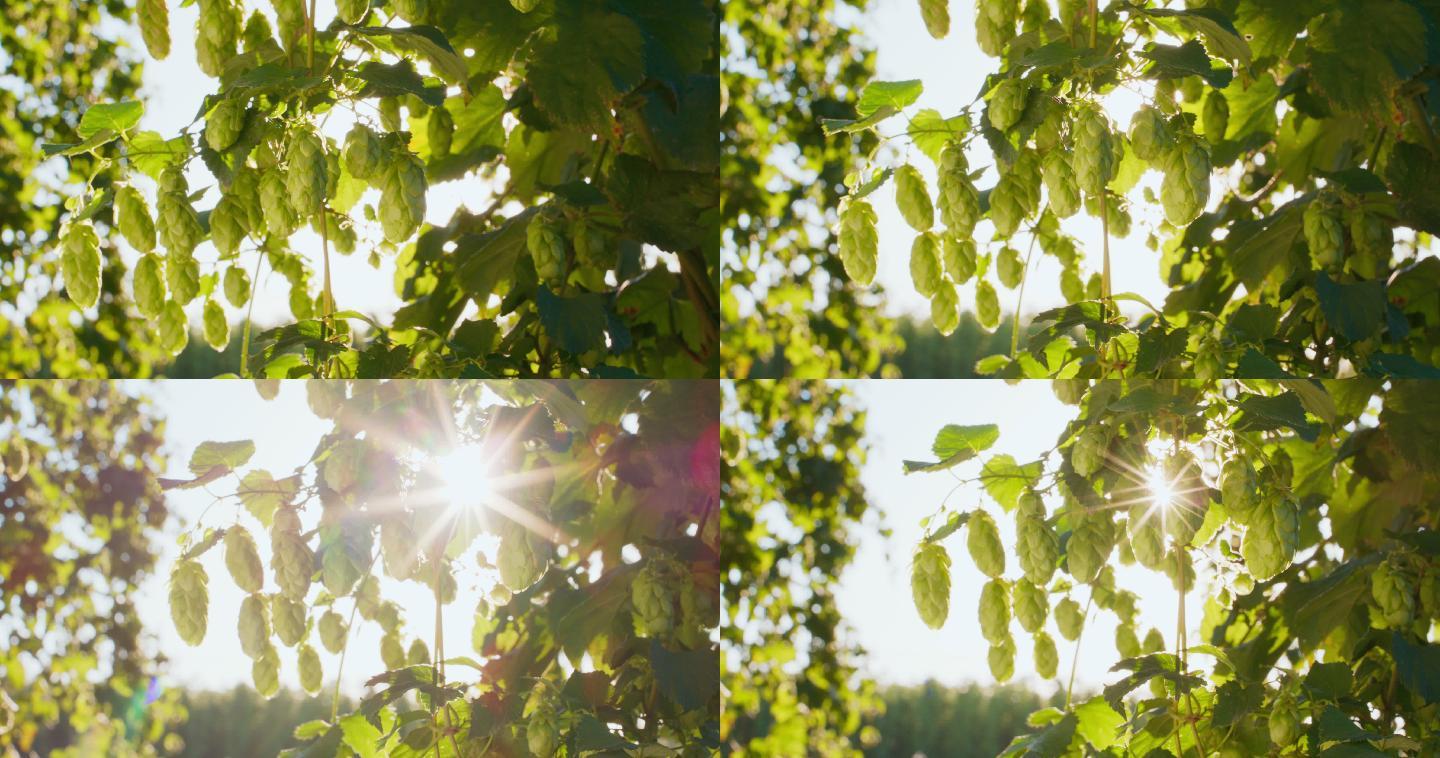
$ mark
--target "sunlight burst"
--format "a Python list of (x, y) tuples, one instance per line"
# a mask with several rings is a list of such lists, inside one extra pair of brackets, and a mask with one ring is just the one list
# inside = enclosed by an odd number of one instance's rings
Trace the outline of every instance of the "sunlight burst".
[(1154, 506), (1160, 509), (1168, 509), (1174, 501), (1175, 494), (1174, 489), (1174, 484), (1167, 476), (1162, 465), (1156, 464), (1147, 468), (1147, 483)]
[(486, 451), (479, 444), (461, 445), (434, 460), (434, 468), (440, 481), (440, 495), (448, 508), (458, 510), (488, 505), (496, 494)]

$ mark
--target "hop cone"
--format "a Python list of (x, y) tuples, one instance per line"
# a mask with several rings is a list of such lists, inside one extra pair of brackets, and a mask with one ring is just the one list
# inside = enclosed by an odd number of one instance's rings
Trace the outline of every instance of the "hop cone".
[(143, 40), (150, 54), (157, 59), (165, 59), (169, 54), (171, 42), (168, 29), (169, 16), (166, 0), (138, 0), (136, 11)]
[(942, 262), (945, 272), (958, 284), (966, 282), (977, 272), (977, 254), (975, 243), (970, 238), (961, 238), (952, 234), (944, 237), (942, 247)]
[(391, 632), (384, 635), (381, 642), (381, 653), (382, 659), (387, 669), (392, 670), (402, 668), (406, 665), (406, 658), (397, 633)]
[(987, 280), (982, 279), (977, 283), (976, 292), (976, 310), (977, 318), (981, 326), (988, 330), (992, 330), (999, 326), (1001, 316), (998, 296), (992, 284)]
[(1059, 218), (1067, 218), (1073, 215), (1080, 209), (1081, 199), (1079, 187), (1068, 154), (1061, 150), (1052, 150), (1043, 157), (1043, 179), (1048, 194), (1050, 210)]
[(913, 600), (923, 622), (932, 629), (939, 629), (947, 619), (950, 594), (950, 558), (945, 548), (935, 543), (920, 544), (915, 553), (912, 564), (911, 584)]
[(1011, 617), (1008, 584), (1002, 579), (992, 579), (983, 586), (979, 606), (979, 618), (981, 630), (984, 637), (993, 644), (1009, 638), (1009, 625)]
[(191, 254), (172, 251), (165, 267), (166, 281), (173, 300), (182, 306), (192, 301), (200, 292), (200, 275), (198, 262)]
[(1044, 590), (1026, 579), (1020, 579), (1015, 582), (1013, 597), (1015, 617), (1027, 632), (1038, 632), (1044, 625), (1049, 613), (1048, 599)]
[(270, 0), (274, 8), (281, 38), (286, 47), (290, 48), (299, 40), (306, 25), (306, 14), (304, 0)]
[(1371, 593), (1374, 604), (1371, 610), (1371, 625), (1383, 629), (1400, 629), (1408, 625), (1414, 617), (1415, 605), (1415, 587), (1409, 576), (1392, 560), (1387, 560), (1380, 563), (1371, 575)]
[(154, 225), (148, 204), (139, 191), (128, 185), (122, 184), (115, 188), (114, 203), (116, 223), (121, 233), (131, 246), (141, 253), (149, 253), (154, 249), (156, 238)]
[(418, 557), (414, 549), (417, 538), (405, 514), (397, 514), (382, 521), (380, 530), (381, 546), (385, 572), (396, 579), (409, 579), (413, 575)]
[(423, 164), (411, 154), (399, 158), (388, 174), (382, 192), (380, 207), (380, 217), (386, 239), (393, 243), (399, 243), (409, 238), (423, 221), (426, 205), (426, 182)]
[(318, 630), (322, 643), (326, 649), (333, 653), (339, 653), (344, 648), (347, 626), (341, 616), (332, 609), (322, 615), (318, 623)]
[(263, 567), (254, 540), (244, 527), (236, 526), (227, 529), (224, 537), (226, 565), (237, 586), (247, 593), (258, 593), (263, 585)]
[(1013, 289), (1021, 284), (1024, 274), (1024, 267), (1018, 252), (1015, 248), (1005, 245), (996, 256), (997, 275), (1002, 285), (1009, 289)]
[(1332, 270), (1341, 263), (1344, 243), (1342, 226), (1339, 218), (1329, 202), (1318, 198), (1307, 205), (1303, 215), (1303, 228), (1313, 265), (1320, 270)]
[[(530, 753), (538, 758), (548, 758), (553, 755), (560, 745), (561, 734), (554, 707), (543, 694), (531, 699), (527, 706), (528, 713), (525, 724), (526, 742)], [(537, 694), (541, 688), (536, 689)]]
[(877, 216), (869, 203), (863, 200), (847, 198), (841, 205), (837, 232), (840, 256), (847, 275), (858, 285), (867, 286), (873, 281), (876, 272), (878, 252), (878, 234), (876, 230)]
[(294, 599), (303, 599), (308, 592), (313, 572), (314, 557), (309, 547), (296, 531), (281, 530), (277, 519), (276, 528), (272, 530), (272, 550), (271, 567), (274, 572), (278, 586), (285, 595)]
[(267, 645), (265, 651), (255, 659), (252, 665), (252, 680), (258, 693), (267, 699), (274, 696), (279, 690), (278, 676), (280, 664), (278, 654), (273, 645)]
[(272, 596), (272, 616), (274, 628), (277, 637), (287, 646), (293, 646), (299, 643), (305, 633), (306, 606), (302, 602), (291, 599), (282, 594)]
[(922, 18), (929, 33), (934, 39), (942, 39), (948, 34), (950, 23), (948, 8), (949, 0), (919, 0), (919, 6)]
[(193, 560), (181, 560), (171, 574), (169, 593), (171, 614), (176, 628), (183, 641), (192, 646), (199, 645), (205, 637), (208, 611), (208, 578), (202, 565)]
[(938, 175), (938, 200), (941, 219), (953, 237), (968, 241), (981, 215), (978, 192), (969, 177), (966, 159), (959, 143), (951, 142), (942, 149)]
[(159, 316), (164, 308), (166, 297), (162, 259), (152, 253), (141, 256), (136, 265), (134, 273), (134, 291), (137, 308), (143, 316), (154, 319)]
[(566, 255), (564, 240), (561, 235), (558, 226), (541, 214), (533, 217), (527, 227), (527, 248), (532, 258), (538, 276), (543, 280), (549, 282), (558, 282), (564, 276)]
[(319, 212), (323, 206), (327, 185), (325, 147), (319, 135), (311, 128), (300, 128), (293, 131), (287, 147), (288, 170), (285, 175), (289, 202), (301, 221)]
[(305, 644), (299, 648), (298, 659), (299, 676), (302, 688), (311, 695), (318, 694), (321, 689), (323, 680), (323, 668), (317, 652), (311, 645)]
[(243, 18), (241, 10), (232, 0), (200, 0), (196, 29), (196, 45), (197, 61), (202, 71), (211, 77), (219, 77), (228, 61), (235, 56)]
[[(157, 199), (157, 226), (161, 242), (172, 255), (190, 256), (203, 238), (204, 233), (198, 217), (183, 189), (176, 191), (167, 190), (163, 188)], [(183, 188), (183, 177), (180, 181)]]
[(1056, 644), (1051, 636), (1043, 631), (1037, 631), (1033, 638), (1034, 661), (1036, 673), (1044, 679), (1051, 679), (1055, 677), (1058, 667), (1058, 653)]
[(1278, 498), (1271, 504), (1258, 506), (1243, 539), (1241, 553), (1252, 576), (1261, 581), (1269, 579), (1282, 571), (1293, 558), (1298, 542), (1298, 508), (1294, 502), (1285, 498)]
[(1058, 148), (1062, 147), (1065, 139), (1066, 115), (1066, 110), (1056, 102), (1051, 100), (1047, 109), (1045, 115), (1033, 134), (1036, 146), (1039, 150), (1048, 154)]
[(1139, 159), (1149, 162), (1155, 161), (1166, 155), (1171, 149), (1173, 140), (1163, 114), (1157, 109), (1148, 106), (1138, 109), (1132, 117), (1129, 134), (1133, 151)]
[(409, 665), (422, 665), (430, 662), (430, 656), (428, 647), (423, 640), (416, 638), (412, 642), (408, 650), (407, 657), (407, 661)]
[(955, 285), (948, 281), (942, 281), (931, 299), (931, 310), (932, 322), (941, 336), (948, 336), (953, 333), (958, 326), (960, 317), (958, 293)]
[(241, 243), (248, 233), (248, 215), (241, 202), (228, 192), (220, 198), (211, 213), (210, 220), (212, 241), (223, 258), (230, 258), (237, 254)]
[(269, 608), (263, 597), (251, 593), (242, 602), (238, 622), (238, 635), (244, 654), (253, 659), (258, 659), (268, 650), (272, 648), (269, 642), (270, 633)]
[(1078, 582), (1087, 584), (1095, 581), (1108, 560), (1115, 543), (1115, 531), (1113, 522), (1105, 512), (1082, 516), (1073, 532), (1067, 546), (1067, 556), (1069, 571)]
[(922, 296), (929, 297), (934, 295), (943, 281), (939, 251), (940, 241), (933, 233), (925, 232), (917, 235), (912, 246), (910, 261), (910, 272), (914, 286)]
[(1067, 597), (1057, 603), (1055, 607), (1055, 616), (1058, 628), (1063, 636), (1070, 641), (1077, 640), (1084, 626), (1084, 613), (1077, 602), (1071, 598)]
[(270, 235), (279, 238), (286, 238), (296, 229), (298, 222), (296, 211), (291, 205), (285, 175), (278, 170), (267, 170), (261, 174), (259, 184), (259, 199), (263, 218)]
[(1224, 140), (1228, 125), (1230, 112), (1228, 103), (1224, 95), (1218, 91), (1212, 91), (1207, 96), (1203, 104), (1201, 122), (1205, 137), (1212, 145), (1217, 144)]
[(1083, 477), (1087, 477), (1099, 472), (1104, 465), (1108, 443), (1108, 436), (1102, 427), (1090, 426), (1083, 431), (1071, 448), (1070, 463), (1077, 474)]
[(996, 524), (986, 511), (976, 509), (967, 522), (967, 548), (977, 568), (984, 574), (993, 579), (1001, 576), (1005, 568), (1005, 555)]
[(1137, 561), (1147, 568), (1160, 569), (1165, 558), (1165, 539), (1161, 523), (1162, 515), (1159, 511), (1153, 510), (1149, 502), (1141, 502), (1130, 506), (1127, 527), (1131, 549)]
[(1029, 87), (1022, 79), (1010, 78), (1001, 81), (992, 91), (987, 114), (990, 124), (996, 129), (1002, 132), (1006, 131), (1019, 122), (1023, 114), (1029, 94)]
[(1208, 151), (1196, 139), (1185, 139), (1178, 142), (1164, 158), (1164, 176), (1161, 187), (1161, 200), (1167, 220), (1175, 226), (1183, 226), (1195, 220), (1203, 210), (1209, 198), (1210, 162)]
[(977, 0), (976, 27), (977, 42), (982, 51), (993, 57), (1000, 56), (1006, 44), (1015, 36), (1018, 6), (1015, 0)]
[(218, 152), (226, 151), (237, 141), (243, 129), (246, 116), (246, 103), (243, 99), (227, 98), (216, 104), (207, 117), (204, 135), (206, 142), (210, 148)]
[(913, 165), (905, 164), (895, 171), (894, 178), (896, 202), (903, 218), (917, 233), (929, 230), (934, 224), (934, 210), (923, 177)]
[(227, 300), (235, 307), (243, 307), (247, 302), (250, 296), (251, 286), (249, 275), (244, 269), (238, 266), (232, 265), (226, 271), (223, 282), (224, 293)]
[(158, 320), (158, 334), (161, 347), (173, 355), (178, 355), (184, 348), (188, 342), (188, 319), (180, 303), (174, 300), (169, 300), (164, 304)]
[(1268, 725), (1269, 735), (1272, 743), (1283, 749), (1293, 744), (1300, 735), (1301, 729), (1299, 714), (1293, 703), (1287, 699), (1276, 703), (1272, 708), (1269, 716)]
[(993, 677), (999, 682), (1007, 681), (1013, 675), (1014, 669), (1015, 648), (1013, 640), (1007, 634), (1002, 640), (992, 643), (988, 651), (987, 662)]
[(81, 308), (90, 308), (98, 302), (101, 286), (101, 264), (98, 237), (89, 222), (71, 223), (62, 240), (62, 272), (68, 297)]
[(1229, 517), (1238, 524), (1246, 525), (1250, 524), (1259, 503), (1255, 473), (1249, 462), (1238, 456), (1229, 460), (1223, 465), (1221, 473), (1221, 501)]
[(1081, 190), (1092, 195), (1099, 195), (1114, 176), (1116, 167), (1114, 144), (1115, 138), (1106, 117), (1095, 105), (1087, 103), (1079, 107), (1073, 129), (1074, 147), (1073, 168)]
[(1030, 515), (1023, 512), (1017, 514), (1016, 526), (1018, 559), (1022, 570), (1029, 581), (1039, 585), (1045, 585), (1052, 578), (1059, 556), (1059, 539), (1054, 530), (1045, 523), (1042, 510), (1040, 516)]

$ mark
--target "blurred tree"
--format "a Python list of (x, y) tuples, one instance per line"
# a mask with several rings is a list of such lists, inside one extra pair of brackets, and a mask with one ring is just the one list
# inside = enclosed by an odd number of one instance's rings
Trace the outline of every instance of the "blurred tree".
[(851, 142), (823, 135), (821, 118), (854, 118), (853, 96), (874, 74), (874, 52), (860, 45), (852, 22), (866, 6), (866, 0), (737, 0), (727, 3), (722, 29), (721, 162), (722, 253), (724, 264), (722, 361), (728, 376), (866, 376), (882, 374), (900, 344), (888, 322), (880, 317), (881, 291), (853, 286), (843, 274), (830, 230), (852, 156), (867, 154), (877, 143), (870, 131)]
[[(191, 717), (179, 732), (185, 744), (181, 756), (216, 758), (278, 755), (281, 750), (298, 746), (301, 742), (293, 736), (294, 728), (310, 720), (329, 718), (331, 703), (329, 696), (310, 697), (302, 692), (283, 690), (273, 698), (265, 699), (248, 686), (238, 685), (231, 690), (223, 692), (186, 692), (182, 699)], [(355, 705), (346, 698), (341, 704), (347, 711)]]
[(149, 376), (159, 355), (152, 323), (128, 317), (129, 303), (119, 284), (127, 271), (113, 244), (102, 239), (103, 278), (97, 315), (83, 318), (58, 281), (60, 254), (56, 242), (66, 197), (74, 195), (73, 186), (86, 183), (115, 151), (115, 145), (68, 160), (44, 156), (40, 144), (80, 142), (76, 132), (81, 112), (92, 102), (131, 98), (140, 84), (140, 66), (115, 33), (133, 12), (125, 2), (90, 0), (58, 3), (17, 0), (0, 4), (0, 61), (6, 75), (0, 85), (0, 304), (0, 376), (13, 378), (48, 376)]
[(989, 757), (1000, 754), (1014, 737), (1029, 731), (1026, 720), (1030, 713), (1047, 705), (1059, 705), (1064, 697), (1058, 694), (1047, 699), (1030, 689), (1015, 685), (988, 688), (973, 684), (958, 688), (945, 687), (932, 680), (916, 687), (889, 686), (879, 691), (885, 707), (882, 715), (866, 720), (879, 731), (879, 742), (863, 751), (866, 758), (912, 758), (916, 756), (955, 758)]
[(169, 512), (151, 472), (162, 469), (161, 448), (163, 424), (147, 401), (105, 382), (4, 382), (0, 384), (0, 455), (5, 466), (0, 482), (0, 754), (37, 752), (56, 755), (151, 754), (163, 741), (170, 722), (181, 716), (175, 697), (149, 692), (158, 664), (141, 651), (142, 622), (133, 603), (134, 593), (155, 564), (152, 543)]
[(862, 717), (876, 708), (873, 684), (862, 680), (855, 666), (861, 651), (844, 640), (845, 628), (833, 594), (840, 575), (854, 557), (858, 530), (870, 509), (859, 474), (868, 450), (864, 440), (865, 414), (847, 390), (817, 383), (752, 381), (731, 384), (722, 404), (722, 525), (722, 679), (728, 695), (720, 733), (729, 753), (740, 756), (857, 755)]

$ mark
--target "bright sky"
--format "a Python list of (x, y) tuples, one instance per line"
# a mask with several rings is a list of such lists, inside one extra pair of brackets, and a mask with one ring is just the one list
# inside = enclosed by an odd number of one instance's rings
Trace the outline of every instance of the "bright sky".
[[(159, 62), (149, 56), (136, 29), (126, 30), (132, 45), (146, 62), (141, 95), (147, 108), (139, 128), (156, 131), (168, 139), (193, 122), (206, 95), (218, 90), (218, 82), (201, 72), (195, 62), (194, 47), (198, 6), (170, 3), (171, 55)], [(376, 202), (380, 193), (372, 188), (352, 211), (360, 236), (356, 252), (346, 257), (331, 252), (333, 288), (338, 307), (378, 316), (383, 324), (402, 303), (394, 291), (392, 262), (386, 257), (378, 269), (370, 267), (368, 251), (383, 239), (377, 222), (366, 222), (359, 213), (364, 204)], [(471, 178), (433, 186), (427, 197), (426, 220), (433, 224), (445, 224), (461, 204), (475, 212), (486, 208), (493, 198), (492, 186), (502, 186), (507, 177), (502, 167), (494, 182)], [(265, 326), (293, 321), (288, 304), (289, 282), (266, 269), (257, 285), (253, 318), (257, 324)], [(312, 294), (319, 294), (322, 259), (320, 238), (307, 225), (290, 239), (292, 248), (306, 255), (317, 275), (312, 280)], [(219, 197), (219, 187), (198, 159), (187, 173), (192, 191), (207, 187), (211, 188), (196, 210), (209, 209)], [(340, 142), (354, 121), (350, 111), (341, 108), (325, 120), (323, 131)], [(334, 0), (318, 0), (316, 15), (322, 28), (335, 17)], [(204, 273), (218, 256), (208, 240), (197, 252)], [(260, 0), (243, 0), (246, 15), (258, 8), (274, 20), (273, 7)], [(154, 182), (142, 177), (135, 183), (144, 189), (154, 210)], [(201, 303), (198, 299), (187, 309), (193, 327), (198, 328)], [(254, 254), (242, 247), (241, 257), (253, 275)], [(242, 315), (227, 305), (232, 322), (238, 322)], [(125, 245), (128, 261), (132, 266), (136, 254)], [(422, 60), (417, 67), (424, 73), (428, 66)]]
[[(915, 0), (877, 0), (859, 26), (877, 49), (877, 78), (881, 80), (921, 79), (925, 92), (913, 108), (935, 108), (946, 118), (956, 115), (980, 93), (986, 76), (999, 68), (999, 60), (983, 54), (974, 40), (975, 3), (950, 1), (951, 32), (944, 40), (935, 40), (927, 33)], [(871, 196), (879, 219), (880, 252), (877, 279), (886, 289), (890, 314), (913, 314), (929, 319), (929, 302), (915, 291), (909, 272), (909, 252), (915, 233), (904, 221), (894, 203), (894, 187), (889, 183)], [(1159, 306), (1167, 291), (1159, 273), (1159, 254), (1145, 248), (1145, 229), (1163, 218), (1159, 207), (1141, 210), (1141, 190), (1148, 184), (1158, 189), (1158, 174), (1151, 171), (1132, 193), (1132, 231), (1127, 239), (1110, 239), (1113, 292), (1137, 292)], [(1024, 312), (1031, 313), (1066, 304), (1059, 287), (1061, 267), (1055, 258), (1041, 255), (1038, 250), (1026, 278)], [(1062, 228), (1075, 238), (1086, 259), (1083, 279), (1101, 268), (1101, 222), (1082, 213), (1062, 221)], [(1141, 101), (1136, 93), (1120, 89), (1104, 103), (1112, 121), (1127, 130), (1130, 117)], [(976, 138), (967, 154), (972, 168), (991, 167), (978, 183), (982, 189), (993, 185), (996, 177), (985, 140)], [(927, 178), (933, 199), (936, 173), (928, 157), (911, 148), (909, 158)], [(1004, 314), (1014, 313), (1018, 292), (997, 286)], [(961, 308), (974, 309), (974, 281), (961, 288)], [(882, 135), (903, 132), (904, 120), (895, 118), (880, 127)], [(1024, 256), (1030, 237), (1019, 232), (1010, 243)], [(980, 241), (988, 239), (993, 227), (985, 220), (976, 231)], [(1143, 306), (1122, 301), (1121, 309), (1133, 316), (1143, 312)], [(972, 118), (983, 118), (983, 102), (972, 109)]]
[[(180, 553), (178, 538), (192, 527), (222, 527), (239, 521), (251, 531), (267, 570), (267, 591), (275, 591), (269, 575), (269, 539), (263, 527), (232, 499), (217, 503), (199, 520), (214, 498), (201, 489), (169, 491), (168, 504), (173, 518), (162, 541), (155, 571), (142, 586), (136, 601), (156, 647), (169, 658), (168, 679), (173, 684), (202, 689), (227, 689), (237, 684), (251, 685), (251, 661), (241, 650), (235, 625), (244, 593), (236, 587), (224, 563), (223, 543), (200, 558), (209, 578), (209, 623), (203, 644), (192, 648), (181, 640), (171, 620), (168, 601), (168, 576)], [(195, 447), (204, 441), (254, 440), (257, 450), (245, 470), (262, 467), (278, 477), (290, 473), (298, 462), (309, 460), (320, 438), (332, 425), (311, 413), (302, 381), (284, 382), (278, 398), (268, 402), (259, 397), (250, 381), (179, 381), (127, 382), (130, 391), (150, 396), (166, 420), (167, 478), (191, 478), (186, 466)], [(457, 560), (458, 599), (445, 607), (444, 624), (447, 657), (474, 655), (470, 643), (475, 607), (492, 585), (469, 555)], [(413, 637), (420, 636), (433, 651), (434, 607), (430, 591), (416, 582), (398, 582), (387, 577), (381, 581), (381, 596), (401, 604), (406, 648)], [(378, 652), (382, 633), (378, 624), (357, 618), (346, 657), (342, 689), (353, 696), (362, 692), (364, 680), (386, 669)], [(273, 638), (281, 658), (281, 685), (300, 692), (295, 648), (285, 647)], [(328, 653), (314, 631), (310, 639), (325, 665), (325, 698), (333, 691), (339, 656)], [(222, 495), (235, 492), (234, 476), (211, 485), (210, 491)], [(317, 508), (310, 508), (301, 518), (307, 531), (318, 521)], [(351, 601), (341, 601), (338, 608), (348, 619)], [(490, 539), (482, 536), (480, 544), (489, 545)]]
[[(856, 559), (843, 575), (836, 598), (842, 615), (854, 630), (853, 640), (867, 651), (861, 670), (881, 683), (916, 684), (932, 678), (946, 685), (993, 682), (986, 659), (988, 647), (976, 620), (980, 591), (987, 578), (975, 568), (966, 549), (964, 530), (944, 541), (953, 559), (950, 614), (946, 625), (938, 631), (923, 625), (911, 599), (909, 567), (912, 550), (924, 532), (918, 522), (936, 511), (959, 479), (974, 478), (983, 460), (970, 461), (947, 472), (903, 475), (902, 460), (934, 460), (930, 448), (936, 432), (945, 424), (998, 424), (1002, 434), (987, 454), (1007, 453), (1024, 463), (1052, 448), (1076, 409), (1056, 401), (1048, 381), (1026, 381), (1014, 386), (998, 381), (902, 381), (848, 383), (866, 408), (869, 457), (861, 475), (873, 505), (881, 510), (894, 535), (887, 542), (872, 529), (862, 530)], [(1138, 632), (1141, 639), (1151, 626), (1161, 629), (1168, 645), (1173, 645), (1178, 596), (1166, 576), (1137, 567), (1116, 565), (1117, 586), (1136, 592), (1141, 597)], [(1114, 647), (1114, 615), (1092, 615), (1084, 631), (1076, 680), (1076, 691), (1094, 690), (1117, 678), (1107, 670), (1120, 658)], [(1063, 685), (1076, 654), (1075, 644), (1065, 640), (1054, 625), (1053, 614), (1046, 625), (1060, 652), (1059, 682), (1043, 683), (1034, 672), (1030, 635), (1013, 621), (1011, 629), (1017, 646), (1015, 679), (1047, 695)], [(967, 485), (950, 495), (949, 503), (966, 511), (982, 505), (996, 520), (1007, 554), (1007, 579), (1021, 576), (1014, 554), (1014, 520), (976, 485)], [(1203, 588), (1187, 594), (1186, 613), (1194, 645), (1204, 597)], [(1084, 606), (1085, 590), (1079, 588), (1073, 596)], [(1059, 502), (1046, 502), (1053, 513)]]

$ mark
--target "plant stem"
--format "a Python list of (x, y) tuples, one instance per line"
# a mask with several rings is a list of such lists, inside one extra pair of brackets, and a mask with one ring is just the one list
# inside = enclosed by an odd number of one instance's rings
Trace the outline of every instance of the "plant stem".
[(316, 0), (310, 0), (307, 18), (308, 48), (307, 68), (313, 72), (314, 68), (315, 25), (316, 7)]
[(1071, 703), (1073, 688), (1078, 662), (1080, 648), (1092, 603), (1093, 603), (1093, 593), (1087, 601), (1084, 615), (1082, 618), (1082, 626), (1079, 633), (1075, 641), (1075, 650), (1072, 659), (1072, 666), (1067, 685), (1065, 701), (1065, 710), (1069, 710)]
[[(338, 707), (340, 695), (340, 684), (348, 648), (348, 644), (351, 638), (350, 633), (353, 628), (358, 608), (358, 598), (352, 606), (350, 617), (346, 629), (345, 639), (342, 645), (341, 655), (336, 676), (336, 682), (332, 699), (331, 723), (335, 722), (338, 716)], [(373, 555), (365, 573), (365, 579), (361, 580), (362, 587), (364, 581), (372, 576), (373, 569), (381, 552), (376, 551)]]
[(242, 329), (242, 347), (240, 375), (249, 378), (248, 361), (251, 327), (251, 315), (253, 311), (253, 305), (259, 284), (259, 274), (265, 258), (264, 252), (260, 249), (257, 256), (254, 278), (251, 284), (250, 296), (247, 306), (246, 317)]
[(1017, 296), (1017, 300), (1012, 325), (1010, 355), (1013, 361), (1018, 348), (1018, 337), (1020, 325), (1021, 311), (1025, 289), (1028, 278), (1028, 271), (1035, 247), (1036, 236), (1032, 228), (1031, 238), (1022, 273), (1022, 278)]

